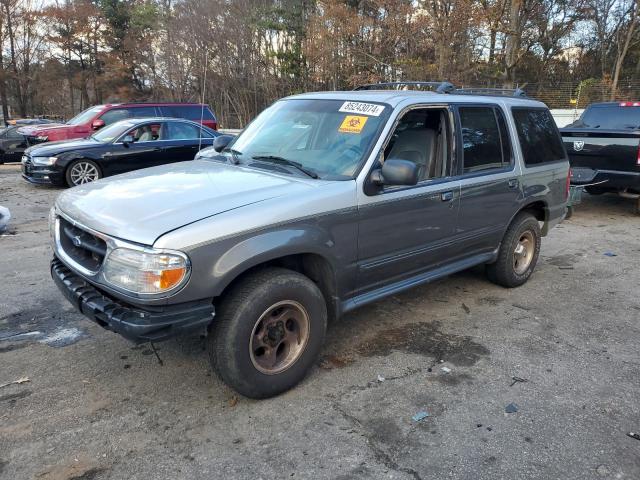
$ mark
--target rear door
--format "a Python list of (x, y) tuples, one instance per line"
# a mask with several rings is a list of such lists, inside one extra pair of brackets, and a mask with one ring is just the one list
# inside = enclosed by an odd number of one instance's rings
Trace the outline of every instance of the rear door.
[(165, 121), (166, 128), (163, 140), (163, 158), (165, 163), (193, 160), (200, 148), (205, 148), (211, 145), (213, 141), (212, 135), (195, 124), (190, 122), (172, 121)]
[(520, 183), (505, 113), (498, 105), (485, 104), (475, 105), (466, 104), (455, 107), (459, 133), (458, 140), (462, 159), (458, 172), (461, 178), (460, 211), (456, 235), (468, 255), (492, 251), (499, 244), (506, 226), (517, 209), (522, 196)]

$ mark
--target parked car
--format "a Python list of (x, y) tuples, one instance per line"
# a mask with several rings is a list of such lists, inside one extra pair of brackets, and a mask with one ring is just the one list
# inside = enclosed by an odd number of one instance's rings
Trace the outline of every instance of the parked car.
[(27, 137), (19, 132), (20, 127), (11, 126), (0, 129), (0, 164), (11, 162), (19, 162), (25, 149), (29, 146)]
[(229, 385), (247, 397), (262, 398), (278, 394), (297, 384), (316, 361), (323, 343), (327, 322), (363, 305), (467, 268), (485, 264), (490, 280), (505, 287), (520, 287), (532, 276), (540, 251), (542, 237), (565, 216), (570, 167), (556, 126), (545, 104), (525, 98), (406, 91), (316, 92), (285, 98), (266, 109), (236, 138), (221, 136), (214, 141), (220, 155), (184, 163), (158, 167), (67, 190), (58, 197), (50, 219), (54, 240), (51, 275), (62, 292), (82, 313), (102, 326), (136, 342), (156, 342), (196, 329), (204, 332), (212, 365)]
[(583, 186), (589, 194), (597, 194), (612, 192), (636, 199), (638, 211), (640, 213), (640, 163), (640, 102), (606, 102), (589, 105), (578, 120), (561, 131), (565, 147), (568, 153), (572, 170), (572, 185)]
[(64, 124), (56, 124), (44, 126), (24, 127), (23, 131), (29, 138), (31, 144), (88, 137), (97, 130), (121, 120), (133, 118), (160, 117), (182, 118), (197, 122), (202, 118), (202, 124), (214, 130), (218, 129), (216, 118), (208, 105), (189, 103), (129, 103), (127, 104), (114, 104), (100, 105), (88, 108)]
[(218, 133), (197, 123), (181, 119), (147, 118), (121, 121), (104, 128), (87, 139), (48, 143), (31, 147), (26, 150), (22, 158), (22, 173), (24, 178), (31, 183), (75, 186), (97, 180), (104, 177), (163, 164), (192, 160), (199, 150), (212, 144)]

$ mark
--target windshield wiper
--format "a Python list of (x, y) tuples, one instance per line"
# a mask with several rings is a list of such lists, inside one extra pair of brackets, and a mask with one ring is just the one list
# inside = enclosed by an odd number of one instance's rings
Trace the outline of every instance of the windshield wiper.
[(306, 168), (299, 163), (287, 159), (279, 156), (269, 155), (257, 155), (252, 157), (252, 159), (257, 160), (261, 160), (277, 164), (285, 165), (293, 167), (297, 169), (312, 178), (317, 179), (319, 178), (318, 174)]
[(240, 161), (238, 157), (242, 155), (242, 152), (239, 151), (231, 148), (226, 148), (222, 150), (224, 151), (222, 152), (230, 152), (231, 154), (231, 158), (230, 156), (231, 162), (232, 164), (237, 165), (241, 162)]

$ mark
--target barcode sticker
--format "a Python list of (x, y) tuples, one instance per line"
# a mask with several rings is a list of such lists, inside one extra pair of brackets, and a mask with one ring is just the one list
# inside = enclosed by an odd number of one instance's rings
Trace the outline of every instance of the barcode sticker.
[(368, 115), (373, 116), (379, 116), (383, 112), (385, 107), (380, 105), (375, 104), (363, 103), (359, 102), (345, 101), (338, 111), (345, 113), (352, 113)]

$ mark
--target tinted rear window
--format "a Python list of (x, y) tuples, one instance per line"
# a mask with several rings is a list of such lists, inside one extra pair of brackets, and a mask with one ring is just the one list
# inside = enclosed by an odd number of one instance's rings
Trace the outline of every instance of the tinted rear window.
[(464, 158), (464, 173), (504, 167), (503, 159), (501, 137), (495, 113), (493, 107), (461, 107), (459, 111), (462, 130)]
[(198, 105), (171, 105), (167, 106), (162, 106), (158, 107), (162, 116), (191, 119), (189, 120), (200, 120), (202, 114), (203, 116), (203, 120), (215, 120), (214, 115), (206, 105), (203, 110), (202, 107)]
[(580, 119), (578, 125), (588, 128), (595, 128), (616, 130), (635, 129), (640, 128), (640, 107), (623, 107), (616, 105), (608, 105), (606, 106), (593, 106), (588, 108)]
[(553, 118), (548, 110), (544, 109), (512, 108), (513, 114), (525, 164), (531, 166), (557, 161), (561, 161), (565, 159), (565, 154), (561, 138)]

